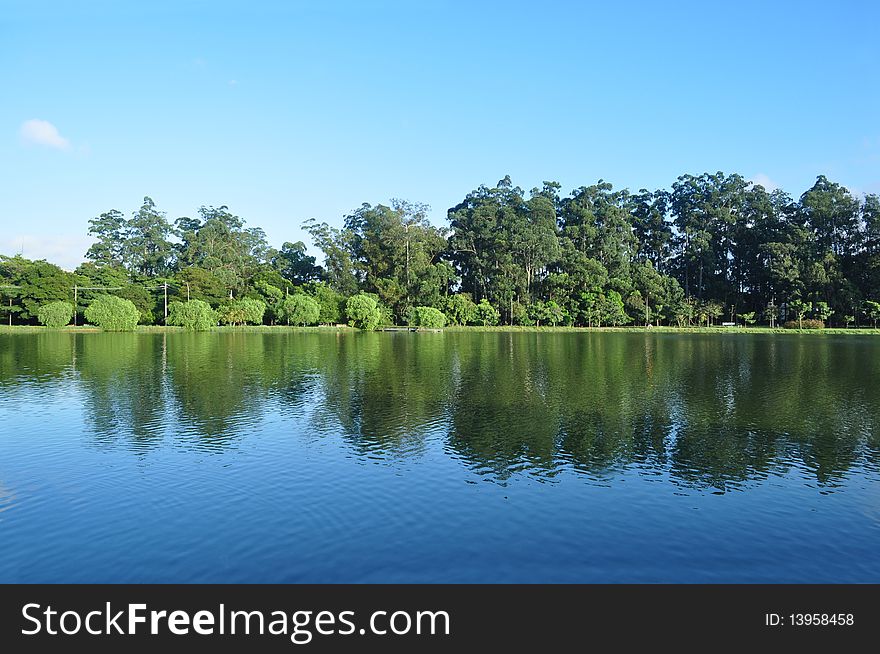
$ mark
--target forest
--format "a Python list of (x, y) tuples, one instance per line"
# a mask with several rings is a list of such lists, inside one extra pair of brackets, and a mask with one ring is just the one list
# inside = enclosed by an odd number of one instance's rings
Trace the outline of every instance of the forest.
[(603, 180), (562, 195), (560, 183), (545, 182), (527, 193), (506, 177), (492, 187), (481, 185), (448, 210), (447, 226), (432, 225), (426, 205), (400, 200), (360, 207), (345, 216), (341, 228), (311, 218), (302, 225), (324, 258), (311, 257), (303, 242), (284, 242), (279, 249), (271, 246), (262, 228), (250, 226), (227, 207), (201, 206), (196, 217), (168, 218), (149, 197), (129, 216), (115, 208), (89, 220), (88, 234), (95, 239), (79, 267), (70, 272), (46, 261), (0, 255), (0, 294), (7, 323), (61, 326), (73, 322), (180, 325), (196, 329), (221, 324), (348, 324), (372, 330), (382, 325), (514, 325), (602, 327), (628, 325), (707, 326), (722, 323), (810, 326), (875, 326), (880, 316), (880, 198), (875, 193), (859, 197), (822, 175), (797, 199), (780, 189), (769, 190), (737, 174), (681, 175), (668, 190), (617, 190)]

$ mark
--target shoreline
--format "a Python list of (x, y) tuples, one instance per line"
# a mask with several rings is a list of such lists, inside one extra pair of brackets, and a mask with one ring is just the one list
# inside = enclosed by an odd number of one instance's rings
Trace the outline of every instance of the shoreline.
[[(793, 329), (761, 327), (678, 327), (662, 326), (649, 328), (629, 326), (618, 327), (522, 326), (500, 326), (450, 326), (440, 329), (424, 329), (412, 330), (405, 326), (398, 326), (394, 333), (425, 333), (434, 332), (463, 333), (623, 333), (706, 334), (726, 335), (749, 334), (871, 335), (880, 335), (880, 328), (864, 327), (809, 329)], [(250, 325), (246, 326), (217, 326), (203, 332), (189, 333), (286, 333), (290, 332), (323, 333), (360, 333), (358, 329), (345, 325), (297, 326), (276, 325)], [(60, 328), (51, 328), (33, 325), (0, 325), (0, 334), (61, 333), (105, 333), (101, 328), (90, 326), (68, 326)], [(186, 329), (181, 327), (157, 325), (139, 325), (134, 332), (105, 332), (110, 333), (187, 333)], [(376, 333), (383, 332), (381, 327)]]

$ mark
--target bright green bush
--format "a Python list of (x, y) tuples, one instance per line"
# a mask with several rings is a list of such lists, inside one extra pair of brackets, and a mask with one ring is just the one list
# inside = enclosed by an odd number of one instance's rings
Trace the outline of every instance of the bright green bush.
[(261, 324), (266, 308), (266, 304), (260, 300), (252, 298), (242, 298), (233, 301), (219, 308), (218, 313), (219, 320), (225, 324), (230, 325)]
[(313, 282), (306, 285), (306, 292), (318, 302), (320, 309), (318, 322), (325, 324), (329, 324), (338, 323), (342, 317), (344, 311), (345, 299), (343, 295), (334, 290), (324, 282)]
[(471, 322), (474, 318), (476, 311), (476, 306), (472, 300), (470, 294), (464, 293), (459, 293), (448, 297), (444, 308), (444, 312), (450, 325), (465, 325)]
[(408, 321), (411, 326), (415, 326), (435, 329), (445, 327), (446, 323), (446, 316), (439, 310), (433, 307), (424, 306), (412, 307), (409, 312)]
[(500, 313), (484, 298), (475, 306), (475, 316), (474, 320), (479, 324), (485, 326), (492, 326), (497, 325), (500, 319)]
[(288, 324), (301, 325), (312, 325), (317, 323), (321, 312), (321, 308), (318, 302), (313, 298), (303, 294), (299, 293), (287, 297), (281, 302), (278, 313), (280, 318), (287, 321)]
[(217, 325), (218, 319), (216, 312), (205, 302), (201, 300), (192, 300), (185, 302), (174, 301), (169, 306), (169, 312), (166, 325), (178, 326), (195, 331), (205, 331)]
[(132, 331), (136, 328), (140, 314), (132, 301), (115, 296), (105, 295), (95, 299), (89, 304), (84, 313), (86, 320), (90, 323), (98, 326), (107, 331)]
[(55, 301), (40, 306), (37, 316), (39, 322), (47, 327), (56, 329), (66, 326), (70, 322), (73, 315), (74, 308), (72, 304), (62, 301)]
[(360, 294), (350, 297), (346, 304), (346, 314), (348, 318), (349, 325), (367, 331), (373, 331), (378, 327), (382, 320), (382, 315), (375, 299), (365, 294)]

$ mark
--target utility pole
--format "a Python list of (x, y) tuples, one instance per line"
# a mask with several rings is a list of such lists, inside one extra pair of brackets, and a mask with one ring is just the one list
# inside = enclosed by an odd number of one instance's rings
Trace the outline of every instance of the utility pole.
[[(8, 324), (10, 328), (12, 325), (12, 293), (9, 294), (9, 301)], [(17, 289), (21, 288), (20, 286), (12, 285), (2, 285), (0, 288), (5, 289)]]

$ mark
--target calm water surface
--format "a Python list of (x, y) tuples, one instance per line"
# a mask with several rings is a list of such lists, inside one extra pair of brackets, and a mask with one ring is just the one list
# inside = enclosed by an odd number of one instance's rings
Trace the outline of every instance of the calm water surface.
[(604, 333), (357, 334), (232, 332), (201, 334), (0, 334), (0, 582), (880, 582), (880, 339), (869, 337)]

